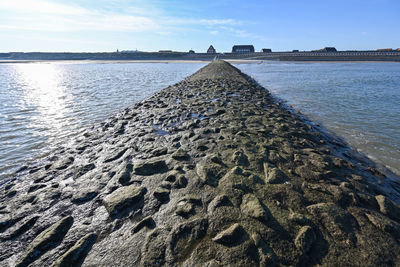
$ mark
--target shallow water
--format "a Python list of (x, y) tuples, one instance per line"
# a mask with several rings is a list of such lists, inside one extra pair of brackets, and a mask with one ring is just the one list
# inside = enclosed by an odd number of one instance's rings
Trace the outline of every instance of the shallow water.
[(312, 120), (320, 122), (325, 127), (344, 138), (349, 144), (378, 163), (387, 167), (395, 173), (400, 176), (400, 63), (394, 63), (299, 63), (265, 62), (261, 64), (236, 64), (238, 68), (254, 78), (274, 95), (304, 114)]
[(46, 152), (62, 144), (68, 143), (71, 138), (94, 124), (102, 121), (126, 107), (147, 97), (167, 86), (176, 83), (205, 65), (204, 63), (175, 63), (171, 64), (159, 63), (81, 64), (54, 63), (0, 64), (0, 179), (19, 168), (30, 158), (44, 156)]

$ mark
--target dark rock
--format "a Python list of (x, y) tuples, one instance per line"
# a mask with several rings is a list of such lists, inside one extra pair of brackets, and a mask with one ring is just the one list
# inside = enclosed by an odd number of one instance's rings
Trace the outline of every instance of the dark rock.
[(190, 160), (190, 157), (188, 153), (182, 149), (179, 149), (172, 154), (172, 158), (179, 161), (186, 161)]
[(28, 190), (28, 193), (31, 193), (39, 189), (45, 188), (47, 185), (45, 184), (35, 184), (31, 186), (30, 186)]
[(184, 177), (186, 176), (180, 175), (179, 175), (176, 180), (173, 184), (173, 187), (177, 189), (185, 188), (187, 186), (188, 182), (188, 180)]
[(13, 232), (12, 232), (8, 238), (8, 239), (12, 239), (17, 237), (19, 236), (33, 227), (38, 219), (41, 218), (37, 215), (36, 215), (23, 222), (23, 224), (22, 225)]
[(123, 170), (119, 173), (117, 174), (118, 182), (123, 185), (129, 185), (129, 184), (131, 180), (131, 174), (133, 170), (133, 165), (129, 163), (123, 168)]
[(241, 209), (242, 213), (248, 216), (259, 220), (265, 222), (268, 220), (268, 215), (264, 208), (261, 204), (258, 198), (257, 198), (252, 194), (247, 194), (243, 196), (242, 200)]
[(169, 170), (164, 160), (153, 160), (144, 163), (136, 164), (134, 168), (134, 173), (138, 175), (143, 175), (147, 176), (152, 175), (159, 173), (163, 173)]
[(288, 180), (287, 179), (286, 175), (281, 171), (277, 168), (267, 163), (264, 163), (264, 169), (265, 179), (267, 183), (274, 184), (278, 184), (283, 183)]
[(217, 243), (227, 246), (234, 246), (239, 244), (249, 237), (248, 236), (246, 232), (240, 224), (236, 223), (235, 223), (228, 228), (217, 234), (212, 240)]
[(294, 241), (297, 249), (298, 249), (303, 253), (307, 253), (310, 249), (312, 245), (316, 238), (315, 234), (313, 230), (310, 226), (303, 226), (299, 231)]
[(168, 233), (167, 229), (159, 229), (155, 229), (146, 236), (146, 239), (141, 251), (142, 256), (141, 259), (140, 266), (148, 267), (157, 266), (161, 266), (165, 264), (166, 260), (166, 241)]
[(108, 196), (103, 200), (104, 205), (111, 217), (112, 216), (116, 215), (120, 212), (127, 208), (132, 207), (139, 203), (143, 198), (143, 197), (146, 192), (146, 188), (142, 187), (138, 187), (134, 185), (129, 186), (123, 187), (118, 189)]
[(94, 163), (90, 163), (90, 164), (85, 165), (81, 167), (79, 167), (75, 173), (75, 177), (80, 178), (78, 177), (82, 176), (88, 172), (94, 169), (95, 169), (95, 165)]
[(154, 229), (156, 225), (154, 221), (150, 215), (142, 220), (133, 227), (132, 232), (134, 234), (138, 232), (145, 227), (147, 227), (149, 229)]
[(394, 203), (384, 196), (383, 195), (379, 195), (375, 197), (378, 203), (380, 210), (383, 214), (387, 215), (391, 218), (395, 220), (400, 221), (400, 207), (395, 205)]
[(227, 195), (219, 195), (212, 200), (208, 206), (208, 209), (207, 209), (210, 214), (210, 212), (212, 213), (216, 208), (224, 206), (233, 206)]
[(201, 239), (206, 236), (208, 225), (207, 219), (196, 219), (189, 222), (185, 222), (176, 226), (172, 229), (167, 241), (168, 246), (167, 247), (168, 261), (171, 263), (180, 262), (186, 258), (190, 254), (191, 250), (196, 243)]
[(90, 189), (85, 189), (81, 191), (80, 191), (71, 198), (71, 202), (75, 204), (81, 204), (89, 201), (93, 199), (98, 195), (98, 191), (95, 189), (94, 189), (88, 188)]
[(211, 164), (206, 163), (202, 163), (197, 167), (199, 176), (200, 176), (204, 183), (214, 187), (216, 187), (218, 184), (219, 179), (222, 177), (222, 173), (221, 166), (216, 164), (211, 163)]
[(122, 149), (122, 150), (118, 152), (114, 155), (104, 160), (104, 163), (108, 163), (109, 162), (114, 161), (120, 158), (125, 154), (128, 149), (126, 148)]
[(62, 241), (65, 235), (73, 224), (73, 220), (72, 215), (64, 218), (50, 227), (45, 230), (34, 239), (29, 246), (22, 257), (19, 261), (16, 266), (18, 267), (27, 266), (33, 262), (46, 252), (55, 247)]
[(61, 267), (78, 266), (82, 264), (86, 256), (95, 242), (96, 242), (97, 236), (95, 233), (90, 233), (83, 237), (72, 247), (66, 252), (55, 262), (54, 266)]
[(75, 161), (74, 157), (70, 156), (71, 157), (67, 157), (61, 160), (54, 165), (55, 169), (60, 170), (65, 169)]
[(249, 165), (249, 161), (247, 155), (241, 151), (237, 151), (233, 153), (232, 160), (235, 163), (240, 166), (247, 166)]
[(155, 190), (153, 194), (155, 198), (161, 202), (161, 203), (165, 203), (169, 201), (169, 198), (170, 190), (163, 188), (159, 188)]
[(168, 149), (165, 147), (161, 147), (163, 148), (159, 148), (155, 149), (151, 152), (154, 157), (163, 156), (161, 155), (166, 155), (168, 153)]

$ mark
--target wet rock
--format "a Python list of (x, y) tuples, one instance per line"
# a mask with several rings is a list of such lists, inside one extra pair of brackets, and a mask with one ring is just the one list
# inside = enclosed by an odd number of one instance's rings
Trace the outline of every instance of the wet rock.
[(108, 163), (109, 162), (114, 161), (120, 158), (125, 154), (128, 149), (126, 148), (124, 148), (118, 152), (114, 155), (113, 155), (110, 157), (104, 160), (104, 163)]
[(33, 262), (46, 252), (55, 247), (62, 241), (65, 235), (73, 224), (73, 220), (72, 216), (67, 216), (61, 220), (45, 230), (34, 239), (29, 246), (22, 257), (19, 261), (16, 266), (18, 267), (27, 266)]
[(160, 156), (165, 155), (168, 153), (168, 148), (164, 147), (160, 148), (155, 149), (151, 152), (152, 156), (156, 157)]
[(176, 176), (180, 175), (178, 174), (180, 173), (175, 171), (173, 172), (172, 172), (169, 174), (168, 175), (165, 179), (165, 181), (172, 183), (176, 181)]
[(397, 206), (391, 201), (386, 197), (382, 195), (379, 195), (375, 197), (375, 198), (378, 203), (380, 211), (384, 214), (395, 220), (400, 221), (400, 207)]
[(45, 184), (35, 184), (31, 186), (30, 186), (28, 190), (28, 193), (31, 193), (39, 189), (45, 188), (47, 185)]
[(390, 234), (395, 238), (400, 239), (400, 224), (383, 216), (379, 214), (371, 213), (365, 213), (365, 215), (372, 224), (378, 229), (382, 231)]
[(155, 190), (153, 194), (155, 198), (161, 202), (161, 203), (165, 203), (169, 201), (169, 198), (170, 190), (163, 188), (159, 188)]
[(310, 222), (307, 217), (302, 214), (294, 212), (291, 212), (288, 218), (290, 221), (300, 225), (304, 225), (309, 223)]
[(233, 153), (232, 160), (233, 162), (238, 165), (243, 166), (248, 166), (249, 164), (248, 158), (246, 154), (241, 151), (236, 151)]
[(131, 179), (131, 174), (133, 170), (133, 165), (129, 163), (117, 174), (117, 176), (118, 182), (122, 185), (127, 185), (130, 183)]
[(136, 204), (139, 204), (147, 190), (143, 187), (139, 187), (134, 185), (123, 187), (118, 189), (108, 196), (103, 200), (104, 205), (111, 217), (112, 216), (116, 215), (120, 212), (127, 208), (136, 206)]
[(198, 166), (197, 170), (200, 177), (204, 183), (211, 186), (216, 187), (218, 184), (219, 179), (222, 177), (222, 173), (221, 166), (216, 164), (210, 163), (211, 164), (205, 163), (203, 163)]
[(180, 161), (186, 161), (190, 160), (190, 157), (188, 153), (182, 149), (179, 149), (176, 151), (171, 155), (173, 159)]
[(168, 171), (168, 168), (164, 160), (153, 160), (147, 162), (136, 164), (134, 167), (134, 173), (138, 175), (142, 175), (147, 176), (165, 172)]
[(188, 181), (185, 176), (181, 175), (179, 175), (176, 180), (173, 184), (173, 188), (179, 189), (184, 188), (187, 186), (188, 182)]
[(87, 189), (83, 189), (82, 191), (78, 191), (76, 194), (75, 193), (71, 199), (71, 202), (75, 204), (82, 204), (91, 200), (95, 198), (98, 194), (98, 193), (97, 189), (91, 188)]
[(132, 233), (134, 234), (138, 232), (145, 227), (149, 229), (154, 229), (156, 225), (155, 222), (151, 216), (148, 216), (135, 225), (132, 229)]
[(217, 234), (212, 240), (217, 243), (227, 246), (234, 246), (239, 244), (245, 240), (246, 239), (248, 239), (248, 236), (246, 232), (240, 224), (236, 223), (235, 223), (228, 228)]
[(357, 229), (357, 223), (354, 217), (345, 210), (341, 208), (333, 203), (320, 203), (312, 205), (306, 207), (307, 211), (313, 216), (312, 221), (318, 220), (323, 226), (328, 233), (334, 238), (338, 240), (347, 240), (348, 243), (351, 244), (355, 242), (354, 229)]
[(251, 237), (253, 241), (255, 246), (257, 247), (259, 256), (259, 260), (260, 266), (267, 266), (274, 265), (276, 260), (276, 256), (273, 251), (267, 243), (261, 238), (260, 234), (256, 233), (253, 233)]
[(233, 205), (229, 199), (230, 198), (226, 195), (219, 195), (212, 200), (208, 206), (208, 209), (207, 209), (209, 213), (212, 213), (216, 208), (224, 206), (233, 206)]
[(268, 215), (264, 208), (261, 204), (258, 198), (256, 197), (252, 194), (245, 194), (242, 199), (242, 203), (240, 207), (243, 214), (261, 221), (266, 222), (268, 219)]
[(97, 234), (93, 233), (90, 233), (83, 237), (72, 247), (66, 252), (55, 262), (54, 266), (59, 267), (78, 266), (83, 263), (84, 259), (97, 239)]
[(75, 161), (74, 157), (70, 156), (65, 158), (64, 158), (59, 161), (58, 162), (54, 164), (54, 168), (58, 170), (62, 170), (65, 169)]
[(21, 225), (9, 235), (6, 239), (12, 239), (17, 237), (24, 233), (33, 227), (38, 219), (41, 217), (37, 215), (33, 215), (35, 216), (31, 217), (23, 222), (22, 221), (22, 225)]
[(165, 229), (161, 228), (162, 229), (156, 229), (149, 233), (146, 237), (146, 239), (141, 251), (141, 256), (142, 254), (140, 265), (145, 267), (160, 266), (164, 265), (166, 261), (166, 243), (165, 241), (169, 232)]
[(274, 184), (279, 184), (283, 183), (288, 180), (287, 179), (286, 175), (281, 171), (277, 168), (268, 163), (264, 163), (264, 169), (265, 179), (267, 183)]
[(315, 233), (314, 233), (313, 229), (309, 226), (303, 226), (299, 231), (295, 239), (295, 247), (303, 253), (307, 253), (310, 249), (313, 243), (316, 239)]
[(95, 165), (94, 163), (90, 163), (90, 164), (85, 165), (76, 169), (78, 170), (75, 173), (75, 177), (80, 178), (78, 177), (82, 176), (88, 172), (94, 169), (95, 169)]
[(196, 243), (206, 235), (208, 226), (208, 220), (203, 218), (199, 219), (196, 219), (189, 222), (185, 222), (176, 226), (172, 229), (167, 241), (168, 246), (167, 247), (168, 261), (172, 264), (176, 262), (180, 262), (188, 256), (186, 255), (190, 255), (191, 251)]
[(201, 206), (202, 204), (201, 198), (193, 195), (187, 195), (183, 197), (178, 201), (177, 208), (175, 212), (178, 215), (184, 218), (188, 218), (193, 215), (195, 214), (195, 206)]
[(197, 146), (197, 150), (201, 151), (205, 151), (209, 149), (209, 147), (203, 144), (201, 144)]

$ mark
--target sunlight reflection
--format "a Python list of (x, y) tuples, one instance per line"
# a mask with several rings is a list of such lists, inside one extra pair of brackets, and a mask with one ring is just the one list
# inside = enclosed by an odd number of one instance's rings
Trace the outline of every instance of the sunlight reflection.
[[(61, 68), (55, 64), (38, 63), (36, 64), (20, 64), (17, 66), (17, 70), (24, 89), (24, 101), (26, 106), (35, 106), (39, 112), (38, 116), (34, 116), (33, 122), (37, 128), (38, 124), (48, 130), (53, 131), (62, 127), (63, 123), (62, 119), (68, 110), (66, 103), (67, 98), (69, 97), (62, 83), (63, 79), (63, 73)], [(38, 134), (43, 135), (43, 133), (39, 133)]]

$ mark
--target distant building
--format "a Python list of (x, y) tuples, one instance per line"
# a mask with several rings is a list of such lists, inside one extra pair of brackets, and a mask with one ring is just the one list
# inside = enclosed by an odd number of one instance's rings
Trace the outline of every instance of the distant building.
[(194, 54), (195, 52), (195, 51), (191, 49), (191, 51), (190, 49), (188, 53), (190, 54)]
[(337, 49), (334, 47), (326, 47), (322, 50), (324, 50), (324, 52), (337, 52)]
[(255, 49), (254, 51), (254, 46), (252, 45), (234, 45), (232, 48), (232, 53), (254, 53)]
[(295, 53), (299, 52), (299, 50), (294, 50), (291, 52)]
[(382, 49), (378, 49), (376, 50), (382, 52), (387, 51), (393, 51), (393, 49), (391, 48), (386, 48)]
[(207, 51), (207, 53), (213, 54), (217, 52), (216, 51), (215, 49), (211, 44)]
[(336, 48), (334, 47), (325, 47), (325, 48), (317, 50), (313, 50), (312, 52), (337, 52)]
[(162, 53), (172, 53), (172, 50), (160, 50), (157, 52)]
[(261, 48), (261, 52), (264, 53), (270, 53), (273, 51), (270, 49), (263, 48), (262, 50)]
[(400, 48), (398, 48), (397, 51), (400, 51)]

